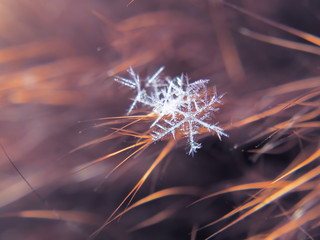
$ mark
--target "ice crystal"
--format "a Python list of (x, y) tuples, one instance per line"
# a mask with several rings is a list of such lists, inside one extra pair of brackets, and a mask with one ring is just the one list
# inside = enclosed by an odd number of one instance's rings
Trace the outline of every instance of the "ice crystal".
[(170, 77), (160, 78), (160, 75), (164, 68), (162, 66), (152, 77), (148, 77), (145, 81), (141, 82), (140, 78), (131, 67), (128, 70), (131, 79), (120, 77), (115, 78), (115, 81), (136, 90), (136, 95), (128, 111), (129, 115), (138, 103), (151, 108), (156, 117), (150, 126), (152, 133), (153, 141), (158, 141), (171, 135), (175, 138), (176, 134), (185, 135), (190, 146), (189, 155), (194, 153), (202, 146), (195, 139), (195, 135), (199, 134), (201, 129), (205, 129), (210, 132), (215, 132), (221, 141), (221, 136), (228, 136), (221, 127), (208, 121), (212, 121), (213, 113), (219, 110), (216, 106), (221, 104), (221, 99), (223, 95), (218, 96), (215, 88), (213, 88), (213, 93), (209, 94), (207, 87), (209, 80), (198, 80), (189, 84), (189, 78), (183, 74), (179, 77), (171, 78)]

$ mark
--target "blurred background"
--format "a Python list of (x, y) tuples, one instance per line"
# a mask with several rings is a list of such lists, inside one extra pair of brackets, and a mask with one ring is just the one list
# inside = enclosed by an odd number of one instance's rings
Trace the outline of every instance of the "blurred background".
[[(215, 120), (224, 126), (230, 137), (221, 141), (215, 136), (201, 136), (202, 149), (193, 157), (188, 155), (184, 144), (178, 144), (146, 182), (135, 198), (140, 199), (158, 190), (174, 187), (191, 186), (197, 188), (197, 193), (167, 197), (136, 208), (101, 231), (94, 239), (204, 239), (231, 222), (222, 222), (199, 231), (193, 231), (221, 217), (246, 201), (254, 192), (233, 192), (186, 207), (201, 197), (241, 183), (271, 181), (294, 162), (302, 162), (319, 148), (319, 104), (320, 70), (319, 49), (317, 45), (259, 19), (259, 16), (316, 36), (320, 36), (320, 3), (316, 0), (301, 1), (295, 0), (227, 1), (258, 15), (251, 16), (218, 1), (172, 0), (136, 0), (130, 5), (128, 1), (102, 0), (33, 0), (2, 0), (0, 5), (0, 142), (4, 148), (0, 155), (0, 238), (5, 240), (22, 239), (86, 239), (99, 228), (135, 185), (164, 147), (165, 141), (154, 144), (113, 173), (108, 179), (104, 177), (129, 154), (122, 154), (74, 174), (76, 168), (135, 142), (126, 137), (91, 145), (73, 152), (77, 147), (111, 133), (113, 125), (100, 126), (100, 118), (126, 115), (133, 93), (113, 82), (115, 75), (127, 77), (126, 69), (130, 66), (142, 77), (150, 76), (164, 65), (164, 74), (173, 77), (185, 72), (192, 80), (211, 79), (210, 84), (216, 86), (220, 94), (225, 93), (224, 103)], [(314, 192), (304, 209), (309, 209), (319, 204), (319, 181), (303, 192), (295, 192), (231, 227), (212, 239), (264, 239), (270, 234), (287, 219), (284, 213), (310, 192)], [(320, 223), (319, 215), (293, 227), (299, 230), (274, 236), (283, 239), (317, 239)], [(309, 98), (286, 111), (265, 112), (303, 97)], [(298, 123), (306, 123), (297, 129), (290, 127), (281, 128), (277, 124), (309, 115)], [(6, 157), (6, 153), (29, 183), (37, 192), (32, 191)], [(317, 167), (317, 156), (308, 169), (297, 173), (296, 177)], [(285, 47), (267, 37), (286, 40)], [(257, 121), (249, 120), (256, 115)], [(319, 180), (319, 173), (314, 179)]]

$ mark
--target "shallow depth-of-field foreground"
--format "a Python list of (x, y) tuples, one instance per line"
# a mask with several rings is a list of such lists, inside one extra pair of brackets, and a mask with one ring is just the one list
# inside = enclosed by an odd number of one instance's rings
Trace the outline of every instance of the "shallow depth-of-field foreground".
[(121, 0), (33, 0), (2, 0), (0, 7), (0, 240), (65, 240), (92, 239), (131, 240), (152, 239), (156, 240), (247, 239), (320, 239), (320, 222), (320, 6), (318, 1), (278, 0), (228, 0), (223, 1), (215, 0), (136, 0), (132, 2)]

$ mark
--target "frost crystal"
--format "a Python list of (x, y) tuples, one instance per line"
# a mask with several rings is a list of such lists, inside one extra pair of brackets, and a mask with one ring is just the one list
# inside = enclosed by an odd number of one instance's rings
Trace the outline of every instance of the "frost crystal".
[(218, 96), (215, 87), (212, 94), (208, 93), (207, 85), (210, 80), (200, 80), (190, 83), (188, 77), (182, 74), (180, 77), (176, 77), (172, 79), (168, 77), (164, 78), (159, 77), (164, 68), (162, 67), (151, 77), (148, 78), (142, 83), (131, 67), (127, 70), (131, 77), (131, 79), (120, 77), (115, 78), (115, 81), (136, 90), (137, 93), (129, 110), (128, 115), (136, 107), (137, 103), (152, 108), (152, 111), (157, 117), (150, 126), (152, 133), (153, 141), (157, 141), (171, 135), (175, 138), (177, 134), (184, 135), (187, 137), (190, 146), (189, 155), (194, 153), (202, 146), (195, 139), (195, 135), (199, 134), (202, 128), (210, 132), (215, 132), (221, 141), (221, 136), (229, 136), (223, 130), (215, 124), (210, 123), (207, 121), (212, 120), (213, 112), (220, 110), (216, 106), (221, 104), (221, 99), (224, 95)]

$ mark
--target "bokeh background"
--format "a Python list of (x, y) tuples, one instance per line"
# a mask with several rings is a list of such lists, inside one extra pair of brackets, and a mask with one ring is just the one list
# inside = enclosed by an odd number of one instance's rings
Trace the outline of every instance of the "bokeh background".
[[(277, 113), (248, 124), (232, 124), (319, 89), (320, 64), (318, 47), (307, 41), (216, 1), (174, 0), (136, 0), (128, 6), (129, 1), (101, 0), (33, 0), (1, 0), (0, 7), (0, 141), (5, 150), (0, 154), (0, 238), (5, 240), (22, 239), (85, 239), (99, 228), (130, 191), (163, 148), (166, 142), (155, 143), (141, 154), (131, 160), (106, 179), (106, 175), (127, 155), (123, 154), (73, 174), (79, 166), (133, 143), (134, 139), (125, 137), (92, 145), (72, 152), (77, 147), (111, 133), (113, 125), (100, 126), (100, 118), (125, 115), (130, 105), (130, 98), (134, 94), (113, 81), (114, 75), (127, 76), (126, 69), (130, 66), (143, 77), (150, 76), (161, 66), (165, 66), (165, 74), (174, 77), (186, 72), (191, 80), (211, 79), (210, 84), (216, 86), (220, 94), (225, 93), (224, 103), (216, 118), (230, 136), (219, 141), (217, 136), (201, 136), (202, 149), (193, 157), (188, 155), (184, 143), (179, 143), (150, 177), (134, 199), (140, 199), (158, 190), (181, 186), (191, 186), (197, 189), (196, 194), (173, 196), (157, 200), (128, 212), (122, 218), (106, 227), (95, 239), (204, 239), (225, 226), (228, 220), (196, 232), (191, 232), (221, 217), (246, 201), (254, 192), (235, 192), (209, 199), (188, 207), (188, 205), (202, 196), (243, 183), (273, 180), (296, 159), (309, 155), (319, 148), (319, 125), (313, 125), (306, 130), (289, 129), (273, 136), (272, 132), (263, 134), (265, 130), (286, 119), (309, 113), (311, 107), (319, 108), (319, 93), (310, 100), (315, 105), (301, 104), (298, 109)], [(247, 0), (229, 1), (257, 15), (320, 37), (320, 1), (277, 0), (259, 1)], [(295, 192), (217, 235), (212, 239), (243, 239), (269, 232), (284, 221), (280, 209), (290, 209), (306, 192)], [(274, 45), (241, 34), (244, 28), (265, 35), (313, 46), (311, 53)], [(302, 229), (280, 236), (284, 239), (319, 239), (319, 215), (311, 225), (304, 225), (306, 233)], [(279, 87), (287, 83), (299, 90), (272, 95)], [(32, 191), (6, 157), (6, 152), (36, 192)], [(271, 154), (266, 150), (259, 151), (268, 141), (279, 149)], [(311, 206), (317, 206), (320, 194), (316, 182), (315, 190)], [(297, 84), (303, 79), (311, 79), (306, 88)], [(319, 121), (319, 114), (314, 113), (313, 122)], [(315, 168), (318, 162), (313, 162), (309, 169)]]

